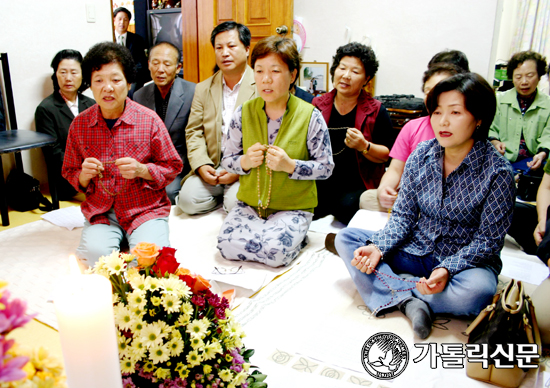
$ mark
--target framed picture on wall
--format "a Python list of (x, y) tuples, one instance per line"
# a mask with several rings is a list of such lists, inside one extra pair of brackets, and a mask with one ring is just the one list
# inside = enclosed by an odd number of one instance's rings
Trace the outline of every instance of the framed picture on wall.
[(303, 88), (315, 96), (328, 92), (329, 78), (328, 68), (329, 70), (329, 64), (325, 62), (302, 62), (301, 67), (298, 86)]

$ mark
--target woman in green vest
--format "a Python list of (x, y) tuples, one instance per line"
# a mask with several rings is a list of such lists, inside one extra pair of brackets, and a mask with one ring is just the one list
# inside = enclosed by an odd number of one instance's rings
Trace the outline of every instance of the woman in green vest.
[(237, 195), (238, 203), (227, 216), (218, 236), (218, 248), (225, 259), (260, 262), (273, 267), (287, 266), (307, 243), (307, 231), (313, 217), (313, 210), (317, 205), (316, 179), (328, 179), (334, 167), (327, 126), (319, 110), (290, 93), (300, 71), (300, 57), (293, 40), (272, 35), (258, 42), (253, 50), (251, 59), (257, 90), (260, 97), (246, 102), (236, 110), (223, 141), (223, 158), (221, 164), (226, 171), (240, 175), (240, 187)]

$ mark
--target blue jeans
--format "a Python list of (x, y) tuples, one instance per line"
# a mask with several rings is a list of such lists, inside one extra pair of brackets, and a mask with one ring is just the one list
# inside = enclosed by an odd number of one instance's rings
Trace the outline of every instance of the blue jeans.
[(423, 295), (415, 288), (408, 291), (415, 284), (398, 279), (400, 274), (411, 274), (406, 280), (417, 281), (422, 277), (429, 278), (432, 271), (439, 263), (432, 254), (424, 256), (417, 256), (398, 250), (385, 256), (375, 269), (382, 274), (373, 273), (369, 275), (361, 272), (351, 265), (355, 250), (365, 245), (374, 232), (355, 228), (345, 228), (336, 235), (335, 246), (340, 256), (343, 260), (364, 302), (374, 315), (378, 315), (412, 296), (422, 300), (429, 305), (433, 313), (447, 313), (467, 316), (476, 315), (491, 302), (497, 286), (497, 277), (491, 270), (484, 268), (475, 268), (462, 271), (450, 278), (447, 285), (443, 291), (437, 294)]
[(168, 217), (153, 219), (145, 222), (138, 227), (129, 235), (124, 230), (119, 224), (113, 209), (106, 213), (111, 224), (97, 224), (91, 225), (86, 219), (79, 246), (76, 251), (76, 255), (86, 266), (93, 267), (101, 256), (110, 255), (113, 250), (120, 250), (120, 244), (126, 236), (130, 249), (141, 242), (145, 242), (154, 243), (160, 247), (170, 246), (169, 235)]

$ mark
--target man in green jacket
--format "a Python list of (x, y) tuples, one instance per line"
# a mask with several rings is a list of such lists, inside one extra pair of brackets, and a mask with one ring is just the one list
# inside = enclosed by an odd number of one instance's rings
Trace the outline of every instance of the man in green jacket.
[(550, 147), (550, 96), (537, 91), (537, 86), (541, 77), (546, 73), (546, 59), (536, 52), (526, 51), (514, 54), (508, 63), (507, 72), (508, 76), (513, 82), (515, 88), (497, 95), (498, 108), (495, 117), (490, 129), (489, 138), (500, 153), (506, 157), (516, 169), (526, 171), (539, 169), (548, 156)]

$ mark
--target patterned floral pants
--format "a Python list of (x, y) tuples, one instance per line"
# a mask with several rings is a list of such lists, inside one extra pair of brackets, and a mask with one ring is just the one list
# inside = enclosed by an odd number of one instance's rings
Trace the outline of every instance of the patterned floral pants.
[(229, 212), (220, 230), (217, 247), (225, 259), (239, 261), (250, 261), (259, 262), (272, 267), (287, 266), (295, 259), (300, 251), (307, 243), (307, 232), (313, 217), (313, 213), (298, 210), (288, 211), (282, 211), (272, 214), (267, 219), (259, 218), (256, 209), (249, 206), (239, 200), (236, 206)]

